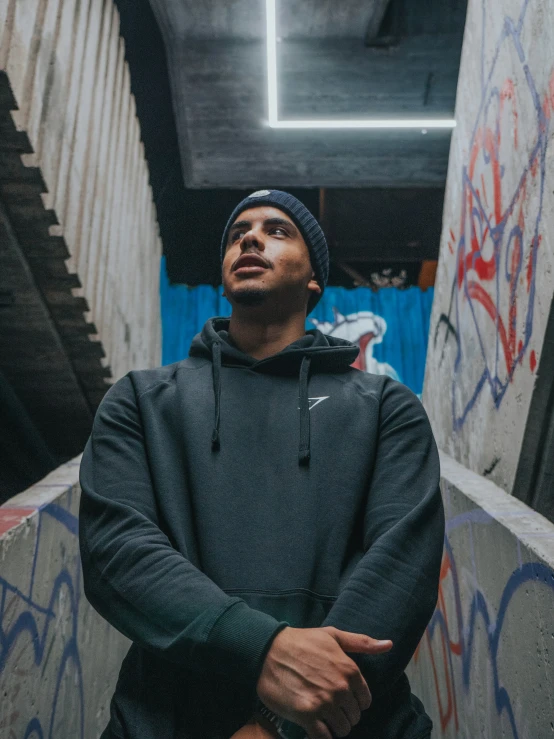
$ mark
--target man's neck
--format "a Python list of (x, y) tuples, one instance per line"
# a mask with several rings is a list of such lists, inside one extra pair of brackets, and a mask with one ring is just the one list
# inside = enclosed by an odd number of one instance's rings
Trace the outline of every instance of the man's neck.
[(306, 334), (305, 325), (305, 315), (294, 315), (289, 317), (282, 322), (270, 322), (257, 320), (250, 317), (238, 316), (233, 312), (229, 325), (229, 334), (232, 340), (242, 351), (256, 359), (263, 359), (280, 351)]

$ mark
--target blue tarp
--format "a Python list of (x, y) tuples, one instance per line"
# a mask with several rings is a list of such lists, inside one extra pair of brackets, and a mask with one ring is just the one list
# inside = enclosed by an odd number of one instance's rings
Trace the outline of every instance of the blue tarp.
[[(323, 297), (306, 320), (306, 330), (316, 327), (310, 318), (326, 325), (317, 327), (325, 333), (347, 338), (364, 346), (365, 370), (394, 375), (419, 395), (422, 391), (433, 291), (432, 287), (424, 291), (414, 287), (403, 290), (388, 287), (375, 292), (367, 288), (348, 289), (337, 287), (326, 287)], [(200, 331), (207, 318), (214, 316), (231, 316), (231, 304), (221, 295), (222, 287), (215, 288), (208, 285), (193, 287), (169, 284), (164, 257), (162, 261), (160, 286), (162, 313), (163, 343), (162, 364), (169, 364), (187, 357), (192, 337)]]

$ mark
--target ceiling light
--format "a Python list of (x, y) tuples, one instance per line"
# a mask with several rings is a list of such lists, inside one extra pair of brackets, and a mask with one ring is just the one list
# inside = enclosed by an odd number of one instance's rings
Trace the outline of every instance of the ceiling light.
[(453, 129), (456, 125), (455, 119), (448, 118), (426, 119), (407, 119), (397, 118), (381, 119), (377, 118), (336, 120), (278, 120), (278, 88), (277, 55), (276, 0), (266, 0), (266, 16), (267, 30), (266, 35), (267, 57), (268, 122), (270, 127), (278, 129), (419, 129), (423, 133), (427, 133), (427, 129)]

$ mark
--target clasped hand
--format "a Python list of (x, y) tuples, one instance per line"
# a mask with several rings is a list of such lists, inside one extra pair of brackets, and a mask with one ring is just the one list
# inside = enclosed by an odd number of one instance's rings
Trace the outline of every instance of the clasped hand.
[[(357, 665), (345, 652), (379, 654), (389, 651), (392, 646), (391, 640), (376, 640), (363, 634), (343, 631), (331, 626), (305, 629), (286, 627), (276, 635), (266, 656), (256, 688), (259, 696), (266, 706), (280, 716), (304, 728), (309, 739), (329, 739), (346, 737), (361, 718), (361, 712), (371, 706), (371, 694), (366, 682)], [(271, 739), (278, 736), (277, 732), (261, 718), (255, 716), (230, 739)]]

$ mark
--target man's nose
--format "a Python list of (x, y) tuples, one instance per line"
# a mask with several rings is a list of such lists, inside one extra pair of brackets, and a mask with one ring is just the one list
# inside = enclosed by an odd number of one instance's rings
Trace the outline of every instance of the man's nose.
[(242, 239), (241, 244), (241, 248), (243, 252), (252, 246), (258, 249), (263, 249), (264, 247), (263, 236), (257, 231), (253, 229), (245, 233)]

